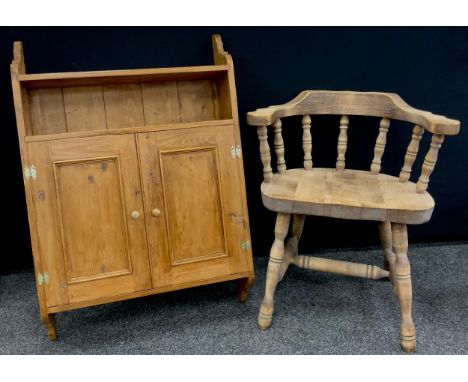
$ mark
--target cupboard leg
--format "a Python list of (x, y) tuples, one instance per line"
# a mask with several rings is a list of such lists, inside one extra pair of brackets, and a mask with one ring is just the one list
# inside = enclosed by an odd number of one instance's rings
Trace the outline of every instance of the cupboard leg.
[(393, 223), (392, 228), (394, 249), (396, 254), (395, 267), (395, 281), (397, 288), (401, 312), (400, 335), (400, 342), (402, 349), (406, 352), (411, 352), (415, 351), (416, 345), (416, 335), (415, 326), (412, 317), (412, 288), (410, 264), (407, 255), (408, 244), (407, 231), (407, 226), (404, 224), (397, 224)]
[(253, 280), (249, 278), (244, 278), (237, 281), (237, 297), (239, 302), (244, 303), (246, 302), (249, 296), (249, 291), (251, 287)]
[(269, 260), (266, 279), (265, 294), (260, 309), (257, 322), (260, 329), (265, 330), (269, 328), (271, 324), (273, 311), (273, 300), (274, 294), (279, 278), (281, 269), (283, 262), (285, 250), (284, 245), (284, 240), (288, 232), (291, 214), (278, 213), (275, 226), (275, 239), (270, 252)]
[(55, 317), (55, 313), (51, 313), (53, 314), (48, 314), (46, 319), (45, 322), (46, 328), (47, 326), (48, 336), (49, 340), (54, 341), (57, 339), (57, 334)]

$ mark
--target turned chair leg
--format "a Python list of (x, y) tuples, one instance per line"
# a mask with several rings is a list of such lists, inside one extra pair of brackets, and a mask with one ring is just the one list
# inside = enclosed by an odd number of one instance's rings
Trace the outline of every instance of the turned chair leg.
[(54, 341), (57, 339), (57, 334), (55, 318), (55, 313), (51, 313), (53, 314), (48, 314), (46, 319), (44, 323), (46, 327), (48, 332), (48, 336), (49, 340)]
[(291, 214), (278, 213), (275, 226), (275, 239), (271, 249), (268, 266), (266, 279), (265, 294), (260, 309), (258, 319), (258, 325), (260, 329), (265, 330), (269, 328), (271, 324), (274, 304), (273, 302), (274, 294), (279, 278), (285, 252), (284, 244), (284, 240), (288, 232)]
[(295, 214), (293, 217), (293, 221), (291, 225), (291, 237), (287, 241), (285, 247), (285, 253), (282, 266), (281, 266), (279, 279), (278, 282), (281, 282), (291, 262), (298, 254), (298, 246), (303, 230), (305, 219), (305, 215)]
[(395, 279), (395, 262), (396, 256), (393, 250), (392, 228), (390, 222), (387, 221), (379, 223), (379, 231), (381, 244), (384, 251), (384, 269), (390, 273), (389, 277), (392, 284), (395, 296), (397, 294), (396, 285), (394, 281)]
[(395, 278), (400, 306), (401, 313), (400, 334), (400, 342), (402, 349), (406, 352), (411, 352), (415, 351), (416, 345), (416, 335), (415, 326), (412, 317), (412, 289), (410, 264), (407, 255), (408, 244), (407, 227), (405, 224), (400, 224), (392, 223), (393, 244), (396, 255), (395, 266)]
[(392, 233), (391, 228), (391, 223), (387, 221), (383, 222), (379, 222), (379, 231), (381, 244), (384, 251), (384, 269), (390, 272), (389, 256), (390, 252), (393, 255)]

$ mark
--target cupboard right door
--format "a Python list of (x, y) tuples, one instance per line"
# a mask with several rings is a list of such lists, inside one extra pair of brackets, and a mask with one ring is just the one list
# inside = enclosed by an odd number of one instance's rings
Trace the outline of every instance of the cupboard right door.
[(240, 159), (231, 154), (231, 148), (234, 143), (233, 125), (228, 125), (214, 126), (138, 134), (138, 141), (147, 226), (153, 272), (153, 286), (159, 286), (195, 283), (204, 280), (215, 280), (226, 276), (248, 271), (247, 253), (244, 249), (246, 217), (243, 216), (240, 186), (237, 166)]

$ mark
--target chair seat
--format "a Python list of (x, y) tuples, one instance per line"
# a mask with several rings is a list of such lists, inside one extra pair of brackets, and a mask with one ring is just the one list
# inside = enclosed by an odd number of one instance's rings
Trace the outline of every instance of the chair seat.
[(359, 220), (388, 221), (407, 224), (419, 224), (427, 222), (431, 217), (435, 202), (429, 193), (416, 193), (416, 183), (409, 182), (401, 183), (398, 178), (384, 174), (376, 174), (366, 171), (346, 169), (342, 172), (332, 168), (314, 168), (310, 170), (298, 169), (291, 169), (282, 174), (274, 174), (270, 182), (263, 182), (261, 186), (262, 201), (266, 208), (277, 212), (312, 215)]

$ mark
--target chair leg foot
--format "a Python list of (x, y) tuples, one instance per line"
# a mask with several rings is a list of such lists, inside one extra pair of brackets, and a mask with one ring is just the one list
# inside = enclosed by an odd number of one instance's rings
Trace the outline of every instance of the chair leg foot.
[(57, 333), (55, 317), (55, 313), (51, 313), (53, 314), (48, 314), (46, 319), (44, 323), (47, 329), (48, 335), (49, 340), (54, 341), (58, 340), (57, 339)]
[(258, 327), (262, 330), (267, 330), (271, 326), (273, 310), (273, 304), (268, 304), (264, 302), (262, 302), (259, 313), (257, 323)]
[(402, 322), (400, 328), (400, 343), (402, 350), (408, 353), (414, 352), (416, 349), (416, 335), (415, 326), (412, 320), (407, 322)]
[(395, 266), (395, 279), (397, 292), (400, 305), (401, 316), (400, 333), (400, 342), (402, 349), (406, 352), (414, 352), (416, 348), (416, 332), (414, 323), (412, 317), (412, 288), (410, 264), (407, 255), (408, 242), (406, 225), (393, 223), (392, 226), (394, 251), (396, 255)]
[(289, 224), (291, 215), (289, 214), (278, 213), (275, 226), (275, 240), (271, 248), (267, 272), (265, 291), (265, 294), (261, 305), (257, 323), (260, 329), (265, 330), (269, 328), (271, 324), (274, 304), (273, 301), (275, 289), (279, 280), (285, 252), (284, 244), (284, 240), (288, 232)]

